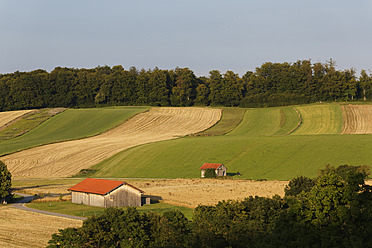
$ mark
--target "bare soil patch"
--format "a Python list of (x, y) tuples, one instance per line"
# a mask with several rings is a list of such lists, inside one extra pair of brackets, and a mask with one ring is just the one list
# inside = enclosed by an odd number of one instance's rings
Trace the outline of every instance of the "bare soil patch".
[(342, 134), (372, 134), (372, 105), (341, 105), (343, 114), (343, 123)]
[(0, 247), (18, 248), (35, 247), (45, 247), (51, 238), (51, 235), (61, 229), (69, 227), (79, 227), (82, 225), (82, 221), (47, 215), (20, 210), (9, 206), (2, 206), (0, 209)]
[(22, 116), (28, 113), (34, 111), (32, 110), (21, 110), (17, 111), (12, 111), (0, 112), (0, 129), (2, 129), (5, 125)]
[(86, 169), (123, 150), (128, 148), (147, 143), (171, 139), (202, 131), (215, 124), (221, 117), (221, 109), (199, 108), (154, 108), (149, 111), (135, 116), (116, 128), (97, 136), (85, 139), (70, 141), (47, 145), (23, 151), (2, 157), (2, 161), (7, 165), (14, 178), (39, 178), (66, 177), (74, 175), (82, 169)]

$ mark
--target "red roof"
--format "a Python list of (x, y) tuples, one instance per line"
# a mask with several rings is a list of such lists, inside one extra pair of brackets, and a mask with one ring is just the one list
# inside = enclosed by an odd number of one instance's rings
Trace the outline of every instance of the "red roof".
[(88, 178), (70, 188), (67, 190), (73, 191), (84, 192), (98, 194), (104, 195), (112, 191), (122, 185), (127, 185), (141, 192), (141, 193), (145, 193), (143, 191), (125, 182), (121, 181), (115, 181), (111, 180), (99, 179)]
[(205, 169), (217, 169), (222, 165), (224, 164), (212, 163), (205, 163), (199, 168), (200, 170)]

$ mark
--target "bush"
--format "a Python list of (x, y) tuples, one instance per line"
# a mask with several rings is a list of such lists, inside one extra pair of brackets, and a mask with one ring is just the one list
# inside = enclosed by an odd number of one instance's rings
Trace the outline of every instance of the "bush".
[(11, 174), (8, 170), (6, 165), (1, 161), (0, 162), (0, 201), (6, 197), (10, 194), (11, 182)]
[(309, 192), (311, 189), (315, 184), (315, 180), (312, 179), (304, 176), (300, 176), (291, 180), (287, 186), (285, 188), (285, 196), (296, 196), (300, 194), (302, 192)]
[(204, 175), (205, 178), (216, 178), (217, 175), (216, 174), (215, 169), (206, 169)]

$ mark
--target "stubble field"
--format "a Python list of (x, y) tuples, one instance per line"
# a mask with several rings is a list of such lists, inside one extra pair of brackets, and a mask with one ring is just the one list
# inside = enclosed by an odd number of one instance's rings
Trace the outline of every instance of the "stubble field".
[(23, 115), (32, 111), (34, 110), (20, 110), (18, 111), (12, 111), (0, 112), (0, 129), (6, 124), (19, 117)]
[(69, 227), (79, 227), (82, 225), (82, 221), (47, 215), (20, 210), (9, 206), (0, 207), (0, 247), (17, 248), (24, 248), (45, 247), (51, 238), (51, 235), (61, 229)]
[(342, 105), (343, 115), (343, 128), (341, 133), (344, 134), (372, 134), (372, 106), (370, 105)]

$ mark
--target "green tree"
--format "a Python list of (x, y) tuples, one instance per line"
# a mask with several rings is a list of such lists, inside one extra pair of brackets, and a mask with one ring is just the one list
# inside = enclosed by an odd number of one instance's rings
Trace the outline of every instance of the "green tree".
[(300, 194), (302, 192), (309, 192), (311, 189), (315, 184), (315, 180), (312, 179), (304, 176), (300, 176), (290, 180), (290, 181), (288, 185), (287, 184), (284, 190), (285, 192), (285, 196), (296, 196)]
[(0, 200), (3, 199), (9, 195), (9, 193), (11, 186), (11, 174), (8, 170), (6, 165), (1, 161), (0, 162)]

